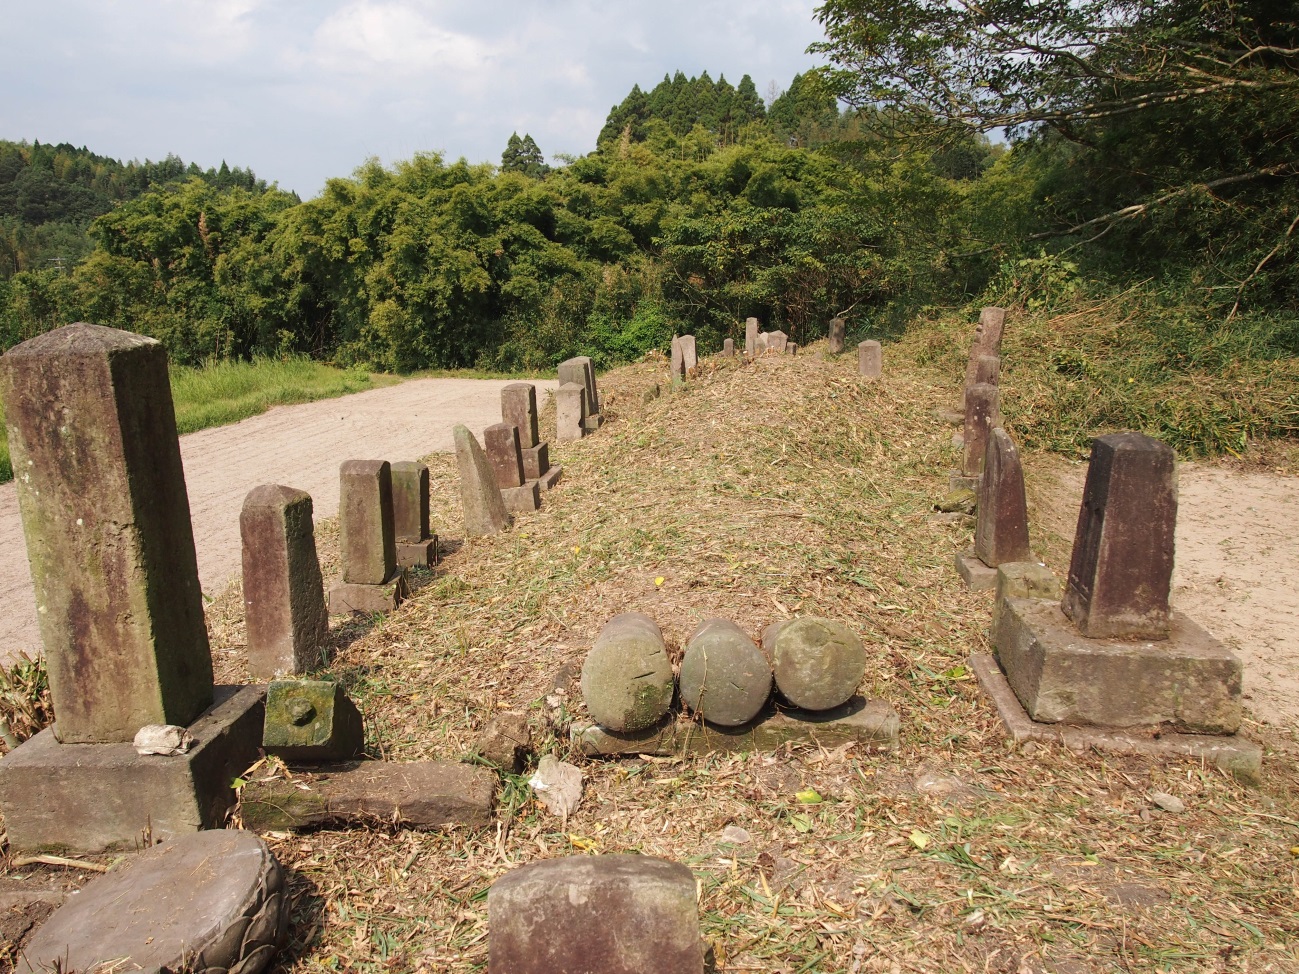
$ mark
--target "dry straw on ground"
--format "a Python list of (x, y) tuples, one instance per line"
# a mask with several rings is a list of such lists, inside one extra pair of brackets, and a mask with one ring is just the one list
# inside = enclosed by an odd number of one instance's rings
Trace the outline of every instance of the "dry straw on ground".
[[(666, 362), (645, 362), (601, 378), (609, 425), (579, 444), (555, 444), (553, 410), (543, 417), (543, 433), (566, 474), (539, 514), (520, 517), (510, 533), (463, 543), (454, 459), (431, 458), (435, 528), (452, 550), (411, 601), (391, 617), (347, 623), (329, 667), (365, 709), (372, 756), (389, 760), (461, 757), (492, 713), (526, 712), (542, 749), (581, 763), (587, 778), (584, 802), (564, 827), (530, 798), (522, 777), (504, 780), (496, 830), (431, 834), (375, 829), (270, 836), (276, 853), (291, 871), (295, 901), (291, 946), (277, 971), (482, 971), (487, 959), (486, 890), (508, 868), (541, 858), (600, 852), (640, 852), (685, 862), (698, 876), (702, 923), (718, 970), (800, 973), (818, 971), (1295, 971), (1298, 826), (1293, 741), (1269, 740), (1264, 785), (1249, 789), (1212, 768), (1008, 745), (1003, 728), (963, 665), (970, 652), (985, 650), (990, 601), (963, 591), (950, 564), (954, 552), (970, 543), (971, 525), (932, 512), (957, 456), (933, 410), (954, 400), (956, 381), (891, 354), (883, 381), (860, 380), (853, 355), (829, 357), (818, 344), (796, 357), (708, 361), (684, 390), (645, 401), (645, 391), (668, 380)], [(609, 615), (634, 608), (655, 617), (675, 650), (701, 619), (724, 615), (756, 636), (768, 622), (801, 613), (827, 614), (860, 632), (871, 654), (862, 692), (889, 701), (902, 715), (903, 745), (897, 753), (789, 748), (770, 754), (589, 762), (574, 757), (565, 730), (583, 711), (575, 680), (586, 648)], [(219, 667), (229, 679), (241, 677), (239, 595), (232, 591), (211, 608)], [(319, 536), (327, 575), (336, 569), (336, 538), (327, 524)], [(1174, 816), (1151, 802), (1154, 791), (1176, 795), (1188, 809)], [(748, 831), (750, 843), (722, 843), (728, 824)], [(823, 799), (808, 805), (796, 795), (807, 788)]]

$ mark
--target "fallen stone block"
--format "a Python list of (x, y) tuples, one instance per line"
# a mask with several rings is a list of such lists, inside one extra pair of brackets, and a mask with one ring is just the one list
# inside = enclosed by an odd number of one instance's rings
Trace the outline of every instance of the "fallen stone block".
[(772, 751), (784, 744), (809, 745), (831, 748), (850, 743), (881, 749), (895, 749), (898, 744), (900, 722), (896, 711), (883, 701), (856, 696), (840, 706), (828, 711), (778, 710), (770, 706), (754, 721), (738, 727), (720, 727), (672, 718), (652, 728), (636, 732), (613, 732), (594, 724), (574, 724), (570, 736), (582, 752), (589, 756), (708, 754), (713, 752)]
[(238, 830), (214, 830), (174, 838), (130, 859), (115, 870), (90, 882), (50, 916), (26, 945), (16, 969), (21, 974), (54, 971), (85, 972), (115, 970), (236, 971), (240, 974), (257, 974), (267, 968), (285, 940), (290, 914), (283, 870), (264, 842), (257, 836)]
[(1098, 750), (1103, 752), (1146, 756), (1159, 760), (1177, 760), (1189, 758), (1214, 764), (1245, 782), (1256, 784), (1261, 780), (1262, 747), (1238, 734), (1230, 735), (1203, 735), (1170, 733), (1162, 729), (1137, 728), (1120, 730), (1036, 722), (1029, 717), (994, 658), (986, 654), (976, 654), (970, 658), (970, 667), (1015, 742), (1036, 741), (1062, 744), (1072, 750), (1083, 752)]
[(436, 828), (458, 825), (481, 827), (491, 824), (497, 776), (489, 769), (448, 762), (372, 762), (349, 763), (310, 774), (295, 773), (293, 779), (251, 780), (243, 787), (240, 811), (247, 827), (258, 830), (298, 829), (323, 825), (379, 822), (418, 828)]
[(398, 541), (396, 545), (398, 566), (404, 569), (415, 568), (432, 568), (437, 564), (439, 556), (438, 539), (434, 534), (429, 540), (418, 542), (410, 542)]
[(731, 620), (709, 619), (700, 624), (688, 640), (680, 670), (680, 694), (684, 705), (711, 723), (726, 726), (738, 726), (749, 722), (764, 708), (770, 695), (773, 681), (769, 662), (753, 640)]
[(1232, 734), (1238, 730), (1242, 716), (1241, 693), (1242, 667), (1239, 659), (1196, 623), (1181, 613), (1172, 612), (1168, 639), (1155, 641), (1086, 638), (1080, 635), (1055, 602), (1015, 598), (1002, 600), (992, 641), (1006, 678), (1030, 717), (1038, 722), (1101, 726), (1106, 728), (1159, 727), (1189, 733)]
[(860, 638), (844, 625), (831, 620), (810, 616), (776, 623), (767, 628), (762, 637), (762, 649), (770, 661), (776, 686), (785, 699), (796, 707), (809, 710), (828, 710), (839, 706), (854, 696), (865, 672), (866, 652)]
[(316, 762), (345, 760), (356, 757), (364, 749), (364, 730), (362, 715), (340, 684), (330, 681), (295, 680), (273, 682), (268, 684), (262, 745), (265, 751), (288, 761)]
[(966, 584), (968, 590), (973, 592), (990, 591), (995, 589), (997, 577), (997, 569), (984, 563), (973, 551), (956, 554), (955, 559), (955, 566), (958, 574)]
[(584, 661), (581, 677), (581, 688), (584, 701), (592, 717), (602, 726), (619, 731), (633, 731), (653, 726), (666, 714), (674, 696), (674, 677), (661, 631), (652, 618), (637, 612), (627, 612), (615, 616), (605, 624)]
[(538, 485), (539, 489), (543, 491), (547, 491), (551, 489), (561, 480), (563, 472), (562, 466), (555, 465), (549, 467), (545, 473), (535, 481)]
[(151, 833), (155, 840), (222, 826), (235, 800), (231, 782), (256, 760), (262, 737), (264, 687), (218, 686), (214, 705), (187, 727), (196, 744), (185, 753), (173, 756), (139, 755), (131, 742), (104, 744), (59, 744), (50, 727), (30, 739), (0, 760), (0, 803), (11, 851), (96, 854), (109, 850), (139, 848), (144, 834)]
[(528, 864), (508, 872), (494, 883), (488, 893), (489, 941), (489, 970), (508, 974), (703, 974), (705, 946), (700, 936), (694, 874), (683, 865), (641, 855), (570, 856)]
[(544, 476), (550, 468), (547, 443), (540, 443), (532, 447), (521, 451), (525, 480), (536, 480)]
[(497, 715), (488, 721), (476, 740), (474, 746), (474, 753), (491, 766), (509, 773), (520, 773), (532, 748), (531, 733), (525, 714), (506, 713)]

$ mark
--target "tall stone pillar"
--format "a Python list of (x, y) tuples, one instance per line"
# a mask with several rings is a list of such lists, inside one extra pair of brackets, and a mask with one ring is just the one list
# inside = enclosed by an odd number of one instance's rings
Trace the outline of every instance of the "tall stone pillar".
[(188, 725), (213, 702), (213, 673), (164, 347), (150, 338), (80, 322), (55, 330), (18, 345), (0, 359), (0, 397), (5, 405), (9, 440), (60, 740), (66, 743), (130, 741), (142, 725), (161, 723)]
[(828, 351), (832, 354), (840, 354), (844, 351), (846, 325), (842, 318), (836, 317), (831, 319), (828, 330)]

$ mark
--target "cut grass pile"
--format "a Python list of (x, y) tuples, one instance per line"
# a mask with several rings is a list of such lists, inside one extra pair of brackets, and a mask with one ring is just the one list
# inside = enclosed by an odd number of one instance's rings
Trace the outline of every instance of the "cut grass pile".
[[(312, 401), (339, 396), (398, 381), (392, 377), (374, 375), (358, 370), (342, 370), (304, 358), (279, 359), (257, 358), (251, 361), (219, 361), (196, 368), (173, 366), (170, 375), (178, 432), (182, 434), (231, 423), (259, 414), (274, 406)], [(13, 477), (6, 436), (0, 412), (0, 482), (10, 481)]]
[[(642, 363), (601, 378), (610, 424), (579, 444), (554, 443), (553, 408), (543, 413), (543, 434), (566, 475), (542, 509), (499, 537), (463, 542), (454, 459), (431, 457), (435, 527), (453, 551), (397, 614), (343, 624), (330, 668), (365, 709), (372, 756), (395, 761), (465, 756), (490, 715), (507, 709), (527, 713), (539, 748), (581, 764), (586, 780), (583, 804), (563, 823), (530, 798), (525, 775), (503, 779), (498, 828), (487, 832), (397, 833), (386, 827), (269, 837), (293, 876), (294, 920), (284, 971), (483, 971), (487, 955), (486, 890), (506, 870), (544, 857), (636, 851), (684, 862), (698, 877), (703, 928), (719, 971), (1046, 972), (1295, 970), (1298, 827), (1293, 741), (1267, 739), (1266, 783), (1252, 789), (1195, 762), (1168, 765), (1036, 745), (1016, 749), (964, 666), (970, 652), (987, 650), (988, 598), (963, 592), (951, 566), (952, 554), (970, 543), (971, 527), (931, 513), (957, 455), (930, 411), (955, 399), (957, 373), (940, 382), (897, 347), (886, 349), (887, 376), (873, 385), (858, 379), (852, 355), (824, 361), (814, 353), (749, 363), (710, 360), (685, 391), (644, 402), (643, 392), (666, 379), (666, 363)], [(589, 762), (573, 755), (566, 728), (583, 710), (576, 680), (588, 644), (611, 614), (643, 610), (659, 622), (675, 653), (699, 620), (724, 615), (756, 636), (772, 620), (807, 612), (840, 619), (862, 634), (871, 656), (862, 691), (890, 702), (902, 715), (903, 745), (896, 754), (793, 746), (778, 753)], [(243, 677), (238, 591), (211, 606), (219, 668), (227, 679)], [(337, 536), (327, 523), (318, 535), (327, 575), (336, 571)], [(1156, 791), (1178, 796), (1188, 811), (1170, 815), (1153, 804)], [(750, 843), (721, 843), (727, 824), (747, 830)], [(807, 805), (796, 794), (809, 787), (824, 799)]]

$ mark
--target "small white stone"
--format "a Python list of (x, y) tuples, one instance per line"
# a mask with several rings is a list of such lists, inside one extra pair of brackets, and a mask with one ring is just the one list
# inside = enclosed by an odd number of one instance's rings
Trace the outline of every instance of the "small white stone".
[(133, 744), (139, 755), (151, 755), (174, 756), (187, 752), (193, 745), (192, 735), (183, 727), (175, 725), (146, 725), (139, 730), (135, 736)]
[(732, 825), (727, 825), (721, 833), (720, 841), (725, 843), (746, 844), (752, 842), (752, 836), (748, 831), (740, 827)]
[(1150, 799), (1152, 803), (1164, 811), (1175, 814), (1179, 814), (1186, 811), (1186, 806), (1184, 802), (1175, 796), (1161, 792), (1155, 792), (1150, 794)]

